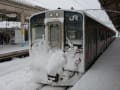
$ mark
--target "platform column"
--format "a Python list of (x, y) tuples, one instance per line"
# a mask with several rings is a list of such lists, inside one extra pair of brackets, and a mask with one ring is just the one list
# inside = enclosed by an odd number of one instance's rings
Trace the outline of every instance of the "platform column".
[(120, 37), (120, 32), (118, 32), (118, 37)]
[(24, 46), (25, 44), (25, 25), (24, 27), (25, 23), (25, 16), (23, 12), (21, 15), (21, 29), (22, 41), (21, 45)]

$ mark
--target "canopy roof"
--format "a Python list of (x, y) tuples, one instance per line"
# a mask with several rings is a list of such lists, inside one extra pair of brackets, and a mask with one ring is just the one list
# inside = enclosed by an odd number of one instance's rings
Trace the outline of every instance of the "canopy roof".
[(99, 0), (102, 6), (106, 11), (113, 23), (116, 29), (120, 32), (120, 0)]

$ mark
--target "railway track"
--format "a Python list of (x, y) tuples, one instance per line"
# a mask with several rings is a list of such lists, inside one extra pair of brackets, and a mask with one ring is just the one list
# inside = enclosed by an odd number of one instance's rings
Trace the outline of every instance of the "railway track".
[(22, 50), (18, 51), (10, 52), (2, 54), (0, 54), (0, 62), (2, 62), (11, 60), (16, 57), (20, 57), (18, 58), (29, 56), (29, 50), (27, 48), (26, 50)]

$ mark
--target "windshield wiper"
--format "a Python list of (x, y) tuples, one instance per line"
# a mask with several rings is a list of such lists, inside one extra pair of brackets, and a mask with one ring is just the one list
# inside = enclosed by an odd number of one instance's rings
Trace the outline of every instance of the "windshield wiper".
[(68, 43), (68, 45), (71, 47), (69, 48), (73, 48), (73, 44), (67, 36), (66, 39)]

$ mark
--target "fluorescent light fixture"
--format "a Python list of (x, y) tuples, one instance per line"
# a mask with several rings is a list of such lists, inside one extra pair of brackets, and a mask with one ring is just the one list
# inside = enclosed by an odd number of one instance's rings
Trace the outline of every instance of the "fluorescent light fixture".
[(18, 16), (14, 13), (9, 13), (11, 14), (6, 14), (6, 16), (10, 18), (14, 18)]

